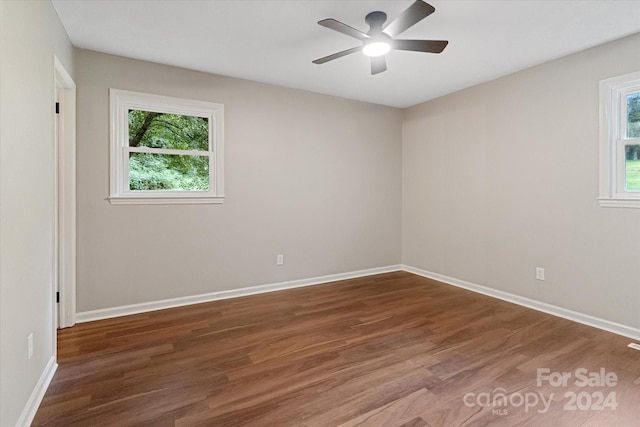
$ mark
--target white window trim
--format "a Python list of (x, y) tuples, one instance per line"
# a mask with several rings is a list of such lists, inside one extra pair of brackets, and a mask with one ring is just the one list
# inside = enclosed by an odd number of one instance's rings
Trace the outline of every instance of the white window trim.
[[(215, 103), (121, 90), (111, 88), (110, 93), (110, 194), (108, 198), (111, 204), (200, 204), (223, 203), (224, 197), (224, 105)], [(142, 152), (151, 151), (143, 147), (129, 148), (129, 133), (128, 112), (131, 109), (203, 117), (208, 118), (209, 128), (209, 151), (205, 152), (198, 151), (154, 150), (157, 154), (161, 151), (166, 154), (183, 154), (208, 155), (213, 170), (209, 177), (209, 191), (129, 191), (129, 179), (128, 162), (129, 152)]]
[(630, 144), (640, 144), (640, 138), (626, 139), (626, 97), (628, 93), (640, 91), (640, 71), (600, 81), (600, 106), (599, 117), (600, 121), (599, 150), (599, 202), (601, 207), (640, 208), (640, 192), (626, 191), (624, 187), (625, 172), (624, 153), (624, 146)]

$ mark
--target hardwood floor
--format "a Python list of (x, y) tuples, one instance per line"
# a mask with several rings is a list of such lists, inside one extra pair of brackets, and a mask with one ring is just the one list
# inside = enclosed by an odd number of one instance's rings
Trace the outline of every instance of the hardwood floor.
[[(83, 324), (59, 331), (58, 369), (32, 425), (81, 426), (403, 426), (640, 426), (640, 351), (626, 347), (632, 340), (403, 272), (398, 272), (322, 285), (215, 302)], [(579, 387), (582, 367), (593, 377), (602, 369), (618, 378), (607, 385)], [(537, 385), (537, 369), (547, 367), (553, 381), (564, 371), (570, 375), (566, 387), (546, 380)], [(571, 393), (575, 393), (574, 411)]]

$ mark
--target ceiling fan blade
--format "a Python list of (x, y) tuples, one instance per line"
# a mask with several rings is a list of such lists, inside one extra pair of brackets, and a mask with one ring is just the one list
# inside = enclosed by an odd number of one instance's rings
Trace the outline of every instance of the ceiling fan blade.
[(366, 39), (370, 38), (370, 36), (360, 31), (341, 22), (331, 18), (319, 21), (318, 24), (325, 27), (355, 38), (362, 41)]
[(431, 14), (435, 11), (435, 8), (422, 0), (417, 0), (411, 5), (405, 11), (392, 22), (383, 29), (383, 32), (387, 34), (393, 38), (417, 23)]
[(323, 64), (332, 60), (334, 60), (352, 53), (363, 50), (362, 49), (362, 47), (358, 46), (360, 47), (356, 47), (349, 49), (330, 55), (311, 61), (315, 64)]
[(437, 53), (441, 53), (445, 48), (448, 44), (448, 41), (432, 40), (392, 40), (392, 48), (397, 50), (414, 51), (418, 52)]
[(385, 56), (379, 56), (377, 57), (372, 57), (371, 60), (371, 74), (373, 75), (378, 74), (385, 71), (387, 69)]

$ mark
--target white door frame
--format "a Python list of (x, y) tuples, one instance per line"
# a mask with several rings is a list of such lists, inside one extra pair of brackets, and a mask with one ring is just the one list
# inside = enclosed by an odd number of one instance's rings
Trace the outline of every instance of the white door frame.
[[(57, 198), (56, 206), (57, 210), (57, 243), (55, 248), (57, 263), (53, 271), (57, 270), (57, 289), (53, 288), (53, 301), (55, 305), (57, 290), (60, 296), (58, 307), (54, 307), (54, 327), (65, 328), (75, 325), (76, 305), (76, 87), (75, 83), (60, 61), (54, 56), (54, 99), (59, 99), (60, 107), (58, 118), (55, 169), (57, 187), (55, 191)], [(56, 315), (58, 320), (56, 326)]]

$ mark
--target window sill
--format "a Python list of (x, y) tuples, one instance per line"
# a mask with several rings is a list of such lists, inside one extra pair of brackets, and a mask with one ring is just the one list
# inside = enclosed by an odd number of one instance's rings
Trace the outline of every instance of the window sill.
[(113, 205), (123, 205), (127, 204), (140, 205), (156, 205), (179, 204), (222, 204), (224, 201), (224, 197), (170, 197), (154, 197), (122, 196), (111, 196), (106, 199)]
[(640, 198), (636, 199), (609, 198), (599, 198), (599, 203), (601, 207), (622, 208), (635, 208), (640, 209)]

